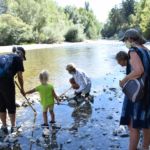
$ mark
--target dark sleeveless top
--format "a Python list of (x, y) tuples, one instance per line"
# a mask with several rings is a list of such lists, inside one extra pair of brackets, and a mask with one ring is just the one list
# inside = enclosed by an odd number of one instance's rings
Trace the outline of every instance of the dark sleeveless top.
[[(132, 52), (136, 52), (140, 58), (143, 64), (144, 70), (148, 75), (145, 88), (145, 96), (144, 98), (140, 100), (135, 103), (131, 102), (128, 98), (129, 97), (125, 96), (123, 104), (121, 117), (120, 122), (121, 125), (129, 125), (131, 121), (131, 123), (133, 128), (150, 128), (150, 63), (149, 56), (147, 50), (140, 48), (133, 47), (129, 49), (129, 53)], [(128, 62), (126, 72), (126, 74), (128, 74), (132, 71), (131, 66), (129, 60)]]

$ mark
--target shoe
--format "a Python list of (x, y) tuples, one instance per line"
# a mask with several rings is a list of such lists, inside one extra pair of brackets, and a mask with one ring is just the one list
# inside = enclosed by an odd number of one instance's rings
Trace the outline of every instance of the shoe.
[(16, 127), (11, 127), (11, 133), (17, 132), (18, 128)]
[(48, 130), (49, 126), (50, 125), (43, 123), (45, 124), (41, 124), (42, 129), (43, 128), (47, 128)]
[(2, 126), (1, 129), (4, 133), (4, 134), (8, 134), (9, 133), (7, 127), (8, 126)]
[(54, 121), (50, 121), (49, 123), (53, 124), (57, 122)]

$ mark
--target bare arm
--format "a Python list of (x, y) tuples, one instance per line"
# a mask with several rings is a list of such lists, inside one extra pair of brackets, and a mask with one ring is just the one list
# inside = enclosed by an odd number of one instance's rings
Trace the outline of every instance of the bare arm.
[(24, 86), (23, 73), (22, 72), (18, 72), (17, 75), (18, 80), (21, 90), (22, 94), (26, 93), (24, 91)]
[(136, 52), (131, 52), (130, 55), (130, 63), (133, 70), (132, 69), (131, 73), (126, 76), (121, 82), (123, 82), (121, 84), (123, 87), (123, 84), (127, 82), (129, 80), (135, 79), (141, 77), (141, 76), (144, 72), (144, 68), (142, 62), (140, 58)]
[(59, 98), (56, 94), (54, 90), (52, 92), (54, 97), (57, 101), (58, 102), (59, 102)]
[(31, 90), (26, 92), (26, 94), (31, 94), (37, 91), (35, 90), (37, 89), (33, 89)]

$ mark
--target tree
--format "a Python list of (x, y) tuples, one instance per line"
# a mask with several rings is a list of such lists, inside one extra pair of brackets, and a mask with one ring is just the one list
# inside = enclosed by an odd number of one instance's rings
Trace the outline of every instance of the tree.
[[(65, 7), (64, 11), (67, 15), (69, 19), (70, 20), (74, 23), (73, 24), (77, 25), (81, 25), (83, 26), (84, 34), (85, 34), (87, 38), (91, 39), (95, 39), (99, 37), (100, 36), (101, 24), (99, 23), (92, 10), (81, 8), (77, 9), (77, 8), (70, 6), (66, 6), (68, 7)], [(88, 5), (90, 4), (85, 4)], [(85, 6), (88, 7), (90, 6)]]
[(12, 16), (13, 15), (7, 14), (3, 14), (1, 15), (0, 16), (0, 45), (7, 45), (14, 44), (18, 44), (26, 42), (32, 42), (32, 36), (31, 32), (32, 30), (30, 26), (23, 22), (20, 18)]
[(108, 20), (104, 26), (101, 32), (102, 36), (108, 38), (118, 35), (119, 36), (121, 35), (119, 34), (123, 32), (132, 26), (134, 25), (131, 23), (135, 22), (134, 19), (135, 19), (134, 14), (135, 16), (135, 0), (125, 0), (121, 3), (120, 7), (116, 6), (113, 8), (111, 10), (109, 14)]

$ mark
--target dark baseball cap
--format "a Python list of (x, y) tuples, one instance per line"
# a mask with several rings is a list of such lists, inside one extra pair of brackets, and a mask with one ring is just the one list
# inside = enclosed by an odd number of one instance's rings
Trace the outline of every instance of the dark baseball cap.
[(124, 42), (125, 41), (130, 38), (130, 39), (134, 39), (133, 40), (138, 42), (140, 44), (145, 44), (147, 41), (146, 40), (138, 30), (134, 29), (128, 29), (124, 34), (122, 38), (120, 40)]
[(23, 59), (26, 60), (26, 52), (23, 47), (13, 47), (12, 49), (13, 53), (18, 52), (16, 51), (21, 51), (21, 52), (23, 55)]

